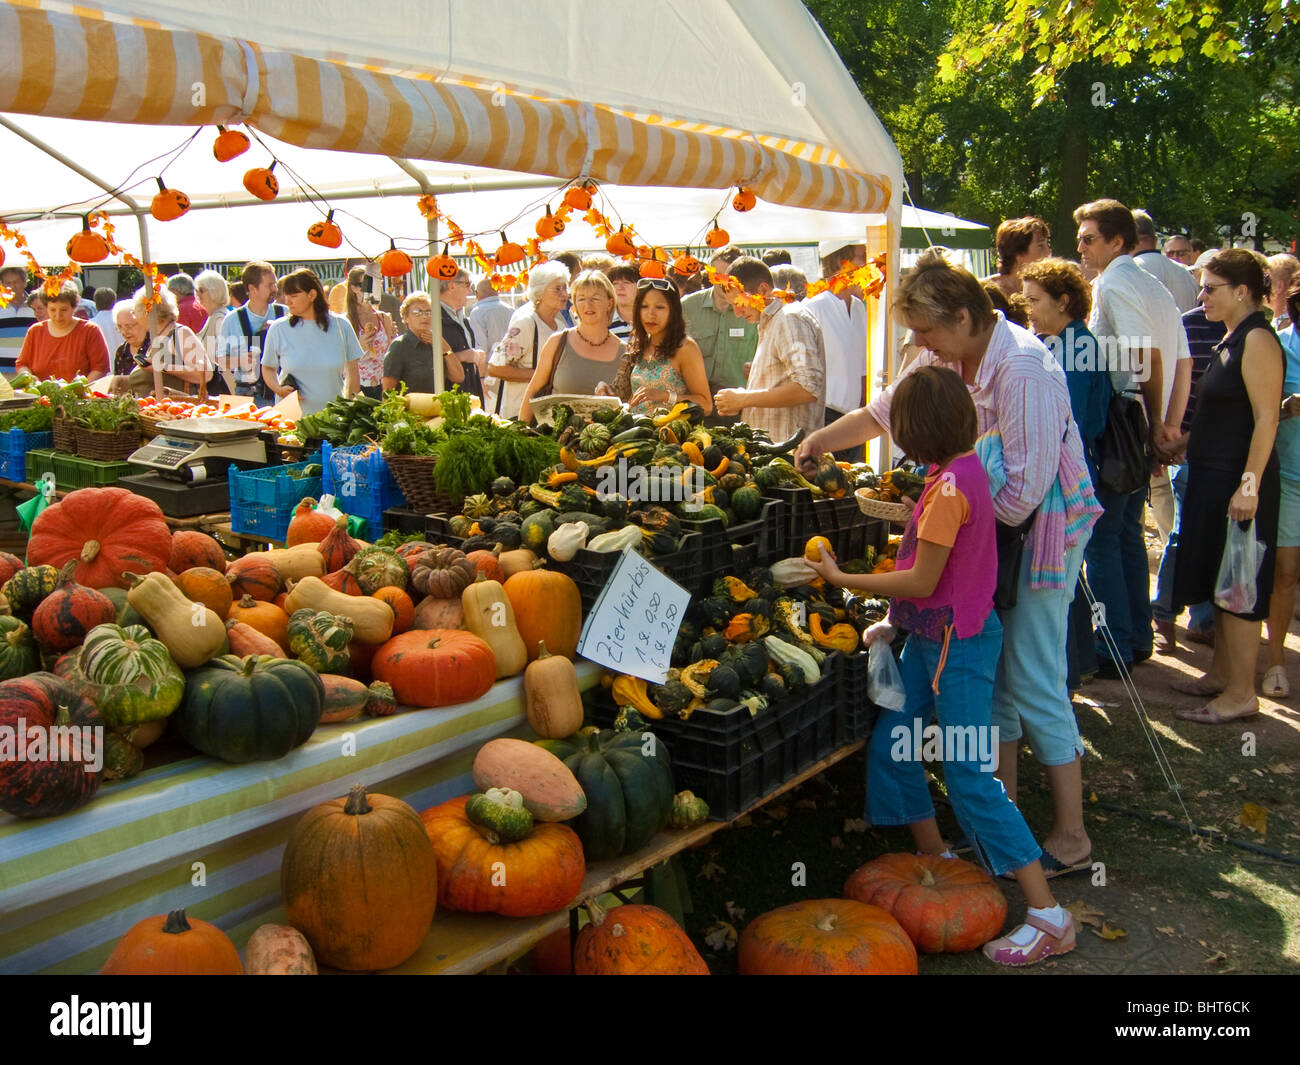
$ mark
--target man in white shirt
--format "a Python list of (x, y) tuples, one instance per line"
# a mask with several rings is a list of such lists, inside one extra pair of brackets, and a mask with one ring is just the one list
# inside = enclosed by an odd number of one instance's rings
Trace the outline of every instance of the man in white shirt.
[[(1181, 317), (1167, 289), (1134, 261), (1131, 254), (1138, 241), (1133, 213), (1115, 200), (1103, 199), (1076, 209), (1073, 216), (1078, 225), (1078, 249), (1083, 262), (1098, 272), (1093, 284), (1093, 307), (1088, 325), (1111, 364), (1111, 378), (1117, 392), (1131, 392), (1139, 385), (1150, 428), (1150, 445), (1158, 454), (1177, 439), (1190, 388), (1191, 360)], [(1124, 496), (1097, 484), (1097, 498), (1106, 510), (1096, 524), (1086, 552), (1089, 585), (1105, 609), (1105, 619), (1120, 662), (1127, 666), (1148, 659), (1154, 651), (1147, 557), (1143, 533), (1146, 486)], [(1119, 666), (1105, 642), (1098, 644), (1099, 676), (1118, 678)]]
[(490, 280), (484, 278), (478, 282), (475, 292), (476, 298), (468, 316), (470, 327), (478, 345), (486, 352), (491, 353), (499, 342), (505, 337), (514, 308), (503, 300), (492, 287)]
[(1142, 210), (1133, 210), (1137, 236), (1137, 245), (1131, 256), (1137, 265), (1161, 282), (1170, 293), (1181, 315), (1198, 306), (1199, 287), (1190, 270), (1172, 258), (1160, 252), (1157, 247), (1157, 237), (1154, 223), (1149, 214)]
[(95, 289), (94, 300), (97, 310), (92, 320), (100, 329), (103, 334), (111, 357), (123, 343), (123, 337), (116, 325), (113, 309), (117, 301), (117, 294), (113, 289), (105, 287)]
[[(851, 287), (838, 294), (828, 289), (805, 301), (803, 305), (817, 320), (821, 328), (825, 354), (825, 377), (826, 399), (825, 421), (827, 425), (864, 404), (864, 394), (867, 329), (866, 310), (857, 287)], [(834, 240), (820, 245), (822, 277), (829, 278), (840, 271), (842, 261), (849, 260), (856, 268), (866, 265), (866, 249), (864, 244), (847, 244)], [(851, 462), (862, 457), (862, 448), (854, 448), (839, 455)]]
[(220, 369), (235, 373), (237, 395), (253, 396), (262, 404), (274, 402), (274, 398), (261, 376), (261, 354), (266, 332), (273, 321), (288, 314), (288, 307), (271, 301), (278, 287), (273, 267), (265, 261), (253, 261), (245, 265), (241, 278), (249, 296), (245, 305), (226, 315), (221, 324), (217, 364)]

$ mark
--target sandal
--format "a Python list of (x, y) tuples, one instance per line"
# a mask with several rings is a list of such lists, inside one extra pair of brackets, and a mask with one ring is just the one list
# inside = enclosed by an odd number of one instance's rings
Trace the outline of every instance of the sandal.
[(1063, 926), (1054, 926), (1038, 916), (1029, 913), (1021, 928), (1028, 926), (1044, 933), (1026, 946), (1019, 946), (1008, 936), (986, 943), (982, 949), (985, 956), (994, 963), (1018, 967), (1033, 964), (1048, 957), (1060, 955), (1072, 951), (1076, 943), (1075, 927), (1072, 914), (1067, 910)]
[(1196, 678), (1182, 677), (1169, 682), (1169, 686), (1175, 691), (1185, 694), (1206, 697), (1212, 697), (1222, 694), (1224, 687), (1210, 682), (1206, 677)]
[(1179, 719), (1202, 724), (1228, 724), (1259, 716), (1258, 709), (1246, 713), (1233, 715), (1223, 715), (1207, 704), (1197, 709), (1180, 709), (1175, 711), (1175, 716)]
[(1273, 698), (1287, 698), (1290, 694), (1289, 681), (1284, 666), (1273, 666), (1266, 671), (1261, 687), (1262, 695)]

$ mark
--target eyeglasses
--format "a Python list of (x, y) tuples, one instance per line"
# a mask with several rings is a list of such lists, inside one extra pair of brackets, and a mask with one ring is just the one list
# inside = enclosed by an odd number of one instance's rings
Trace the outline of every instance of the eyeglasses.
[(1232, 287), (1230, 283), (1220, 283), (1216, 284), (1201, 284), (1200, 291), (1208, 294), (1218, 288), (1225, 287)]
[(412, 309), (407, 312), (407, 316), (413, 318), (432, 318), (432, 313), (431, 309)]
[(653, 288), (662, 291), (671, 291), (673, 287), (672, 283), (666, 279), (646, 277), (638, 280), (637, 285), (637, 289)]
[(1100, 239), (1100, 236), (1095, 234), (1088, 234), (1080, 237), (1078, 242), (1086, 246), (1089, 246), (1096, 241)]

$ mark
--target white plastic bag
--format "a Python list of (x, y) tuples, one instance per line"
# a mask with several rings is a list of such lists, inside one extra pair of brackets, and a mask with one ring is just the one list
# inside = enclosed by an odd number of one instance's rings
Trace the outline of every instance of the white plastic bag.
[(868, 666), (867, 691), (869, 698), (882, 709), (897, 711), (903, 710), (905, 703), (905, 692), (899, 671), (889, 644), (886, 640), (877, 640), (871, 644), (869, 651)]
[(1255, 538), (1253, 518), (1243, 530), (1239, 522), (1228, 519), (1227, 538), (1216, 582), (1214, 598), (1215, 605), (1231, 613), (1247, 614), (1255, 611), (1258, 576), (1263, 563), (1266, 545)]

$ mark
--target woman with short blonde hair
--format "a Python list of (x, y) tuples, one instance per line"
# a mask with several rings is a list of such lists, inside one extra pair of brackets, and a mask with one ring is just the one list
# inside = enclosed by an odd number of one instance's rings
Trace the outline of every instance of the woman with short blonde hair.
[(489, 400), (487, 408), (505, 417), (519, 417), (524, 396), (534, 375), (540, 351), (562, 322), (560, 316), (569, 299), (570, 273), (566, 265), (550, 260), (530, 270), (527, 290), (528, 302), (516, 309), (510, 320), (505, 337), (491, 354), (487, 376), (497, 382), (494, 397)]
[(188, 393), (206, 384), (212, 375), (212, 364), (202, 343), (193, 331), (179, 321), (178, 304), (172, 292), (164, 287), (155, 295), (149, 287), (142, 287), (134, 296), (133, 307), (136, 317), (145, 324), (151, 340), (148, 353), (149, 367), (133, 372), (131, 386), (133, 392), (140, 395), (151, 388), (155, 397), (161, 399), (168, 388)]

